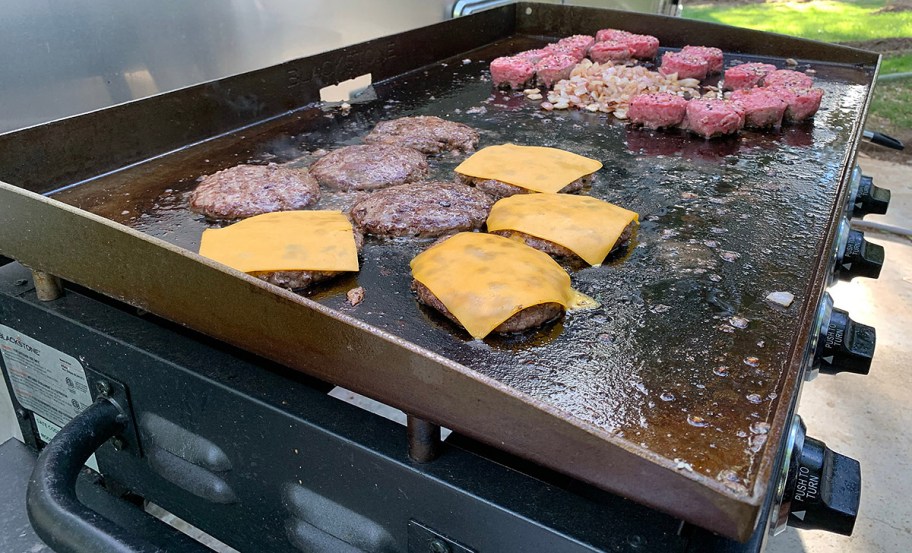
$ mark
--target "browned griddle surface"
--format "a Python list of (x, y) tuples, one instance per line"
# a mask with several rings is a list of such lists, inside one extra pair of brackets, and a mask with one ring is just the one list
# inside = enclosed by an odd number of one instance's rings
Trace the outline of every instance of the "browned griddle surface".
[[(264, 132), (254, 129), (160, 160), (155, 167), (132, 170), (57, 194), (58, 198), (196, 252), (206, 221), (186, 208), (196, 177), (242, 162), (276, 162), (305, 167), (316, 158), (308, 152), (356, 144), (378, 120), (427, 113), (468, 124), (481, 131), (481, 147), (504, 143), (559, 147), (602, 161), (590, 194), (638, 212), (643, 222), (629, 255), (609, 260), (604, 266), (572, 271), (573, 286), (601, 302), (600, 309), (572, 314), (550, 328), (517, 336), (476, 341), (442, 317), (418, 305), (409, 289), (409, 260), (429, 244), (426, 239), (368, 240), (363, 252), (361, 272), (309, 293), (313, 299), (445, 356), (613, 434), (634, 448), (644, 448), (745, 492), (756, 482), (756, 461), (771, 424), (814, 260), (818, 256), (844, 161), (867, 91), (865, 72), (813, 63), (818, 85), (826, 91), (822, 108), (814, 122), (773, 133), (744, 132), (740, 138), (708, 141), (678, 133), (634, 130), (610, 116), (572, 111), (545, 112), (521, 94), (492, 91), (486, 64), (496, 56), (541, 45), (536, 39), (517, 37), (376, 86), (378, 99), (354, 105), (349, 114), (330, 108), (299, 113), (270, 124)], [(431, 158), (431, 177), (449, 181), (463, 156), (448, 154)], [(794, 293), (796, 303), (786, 310), (763, 300), (774, 290)], [(320, 208), (346, 207), (355, 196), (325, 192)], [(354, 308), (347, 304), (345, 292), (357, 285), (365, 287), (365, 300)], [(728, 61), (754, 59), (731, 54)], [(782, 59), (763, 59), (784, 66)]]
[[(195, 252), (207, 223), (186, 208), (197, 177), (243, 162), (309, 165), (313, 151), (357, 143), (379, 119), (430, 113), (479, 128), (482, 147), (506, 142), (563, 148), (603, 162), (589, 194), (639, 212), (642, 224), (631, 250), (597, 268), (572, 268), (573, 286), (602, 303), (597, 310), (569, 314), (555, 326), (523, 335), (477, 341), (439, 315), (417, 304), (410, 290), (409, 260), (430, 243), (422, 240), (366, 241), (360, 272), (309, 292), (316, 305), (214, 269), (183, 252), (10, 187), (0, 186), (0, 195), (13, 208), (0, 207), (0, 251), (40, 269), (50, 271), (269, 358), (384, 401), (488, 443), (730, 536), (747, 538), (766, 495), (789, 413), (796, 397), (801, 358), (823, 282), (845, 175), (863, 122), (877, 57), (847, 49), (731, 28), (623, 12), (524, 4), (500, 9), (0, 137), (0, 178), (20, 188), (43, 192), (87, 178), (52, 197)], [(769, 61), (783, 68), (785, 57), (818, 57), (841, 63), (809, 62), (826, 97), (814, 122), (773, 133), (743, 132), (740, 138), (708, 141), (677, 133), (634, 130), (606, 115), (574, 111), (546, 112), (520, 94), (493, 92), (486, 64), (496, 56), (540, 45), (543, 39), (518, 33), (564, 36), (610, 26), (658, 34), (664, 45), (677, 47), (691, 42), (725, 47), (727, 61)], [(376, 99), (354, 103), (349, 113), (314, 105), (274, 116), (311, 100), (318, 88), (369, 71), (387, 79), (374, 84)], [(447, 154), (431, 159), (431, 179), (449, 180), (462, 157)], [(345, 208), (356, 196), (327, 193), (320, 207)], [(792, 292), (796, 302), (787, 309), (764, 300), (773, 291)], [(352, 308), (345, 291), (363, 285), (364, 301)], [(214, 140), (197, 141), (248, 125)], [(432, 65), (399, 75), (432, 60)]]

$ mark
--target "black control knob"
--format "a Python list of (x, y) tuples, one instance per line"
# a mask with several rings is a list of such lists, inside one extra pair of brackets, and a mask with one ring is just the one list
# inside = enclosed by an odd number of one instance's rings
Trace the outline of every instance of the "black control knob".
[(844, 242), (840, 246), (835, 266), (835, 273), (838, 279), (847, 281), (857, 277), (878, 278), (884, 262), (884, 248), (879, 245), (866, 242), (863, 232), (849, 229), (845, 236)]
[(780, 528), (786, 524), (797, 528), (822, 530), (851, 536), (858, 513), (861, 491), (861, 473), (858, 461), (837, 453), (828, 448), (824, 442), (806, 436), (805, 424), (796, 416), (792, 433), (791, 455), (787, 456), (789, 465), (785, 478), (784, 488), (780, 485), (781, 495), (779, 517)]
[(820, 329), (820, 334), (817, 341), (817, 356), (820, 372), (831, 374), (842, 372), (850, 372), (860, 374), (868, 374), (875, 348), (876, 338), (876, 330), (872, 327), (857, 323), (851, 320), (847, 312), (833, 307), (830, 312), (829, 320), (824, 322)]
[(850, 211), (853, 217), (861, 218), (869, 214), (886, 214), (891, 197), (890, 191), (886, 189), (880, 188), (874, 185), (872, 177), (862, 175), (859, 183), (857, 192), (851, 200)]

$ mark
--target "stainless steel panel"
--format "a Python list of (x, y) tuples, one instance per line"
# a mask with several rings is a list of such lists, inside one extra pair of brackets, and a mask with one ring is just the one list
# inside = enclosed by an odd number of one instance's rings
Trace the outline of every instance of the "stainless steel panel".
[[(196, 0), (192, 1), (170, 0), (74, 0), (60, 3), (47, 0), (6, 0), (0, 24), (0, 132), (17, 129), (244, 72), (450, 19), (456, 7), (467, 14), (484, 8), (491, 1), (417, 0)], [(618, 8), (660, 14), (668, 0), (543, 0), (548, 3)]]
[(137, 0), (129, 2), (114, 0), (75, 0), (61, 3), (44, 0), (9, 0), (4, 3), (0, 32), (0, 133), (259, 68), (442, 21), (451, 14), (452, 0), (312, 0), (304, 2), (293, 0)]

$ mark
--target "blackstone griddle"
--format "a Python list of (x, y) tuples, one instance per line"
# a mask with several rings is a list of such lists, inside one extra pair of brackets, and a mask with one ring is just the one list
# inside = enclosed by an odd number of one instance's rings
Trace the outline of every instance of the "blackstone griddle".
[[(730, 538), (748, 539), (775, 490), (801, 382), (813, 368), (821, 297), (829, 282), (845, 206), (853, 183), (850, 177), (879, 62), (877, 54), (783, 36), (666, 17), (564, 6), (521, 3), (0, 136), (0, 253), (33, 269), (42, 278), (51, 275), (331, 384), (353, 390), (410, 414), (413, 443), (441, 424), (468, 438)], [(240, 163), (310, 164), (319, 152), (356, 143), (380, 120), (412, 115), (434, 115), (472, 125), (481, 132), (481, 147), (504, 143), (559, 147), (603, 162), (589, 194), (640, 213), (641, 225), (630, 249), (599, 267), (572, 269), (573, 286), (601, 302), (599, 309), (569, 314), (557, 324), (521, 335), (477, 340), (417, 302), (410, 290), (409, 260), (430, 243), (425, 240), (366, 241), (360, 271), (301, 295), (280, 289), (196, 255), (200, 234), (211, 225), (187, 209), (187, 200), (199, 177)], [(820, 111), (811, 122), (768, 133), (745, 131), (735, 138), (705, 140), (680, 133), (633, 129), (613, 117), (581, 111), (545, 111), (521, 93), (494, 90), (487, 69), (491, 59), (606, 26), (658, 36), (664, 49), (696, 44), (723, 48), (727, 67), (736, 62), (760, 61), (814, 72), (815, 84), (826, 91)], [(321, 88), (369, 73), (374, 85), (348, 108), (319, 102)], [(450, 180), (461, 156), (446, 154), (431, 158), (431, 178)], [(326, 193), (320, 207), (346, 208), (355, 196)], [(795, 301), (786, 307), (765, 299), (772, 292), (789, 292)], [(362, 285), (365, 301), (351, 307), (345, 292)]]

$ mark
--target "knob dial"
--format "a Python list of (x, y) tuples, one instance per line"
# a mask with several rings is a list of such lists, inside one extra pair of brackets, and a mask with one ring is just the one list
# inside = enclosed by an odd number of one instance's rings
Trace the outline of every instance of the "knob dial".
[(850, 372), (860, 374), (868, 374), (874, 353), (876, 341), (876, 330), (872, 327), (854, 322), (846, 311), (832, 308), (829, 320), (821, 327), (817, 348), (817, 357), (820, 363), (819, 370), (824, 373), (831, 374), (842, 372)]
[(849, 209), (852, 217), (857, 217), (861, 218), (869, 214), (886, 214), (891, 197), (891, 194), (889, 190), (878, 187), (873, 184), (873, 178), (868, 176), (862, 175), (859, 181), (857, 191), (850, 199)]
[(846, 281), (857, 277), (878, 278), (884, 262), (884, 248), (879, 245), (866, 242), (863, 232), (850, 229), (847, 221), (843, 220), (839, 230), (834, 266), (833, 278)]
[(819, 310), (813, 333), (808, 343), (805, 380), (812, 380), (821, 372), (828, 374), (835, 374), (841, 372), (850, 372), (858, 374), (868, 374), (876, 345), (876, 330), (872, 327), (854, 322), (846, 311), (835, 308), (831, 296), (825, 292)]
[(780, 532), (786, 525), (804, 529), (817, 529), (851, 536), (858, 513), (861, 490), (861, 474), (859, 462), (833, 451), (823, 442), (807, 436), (804, 422), (796, 415), (793, 425), (785, 461), (788, 465), (777, 490), (780, 498), (776, 533)]

